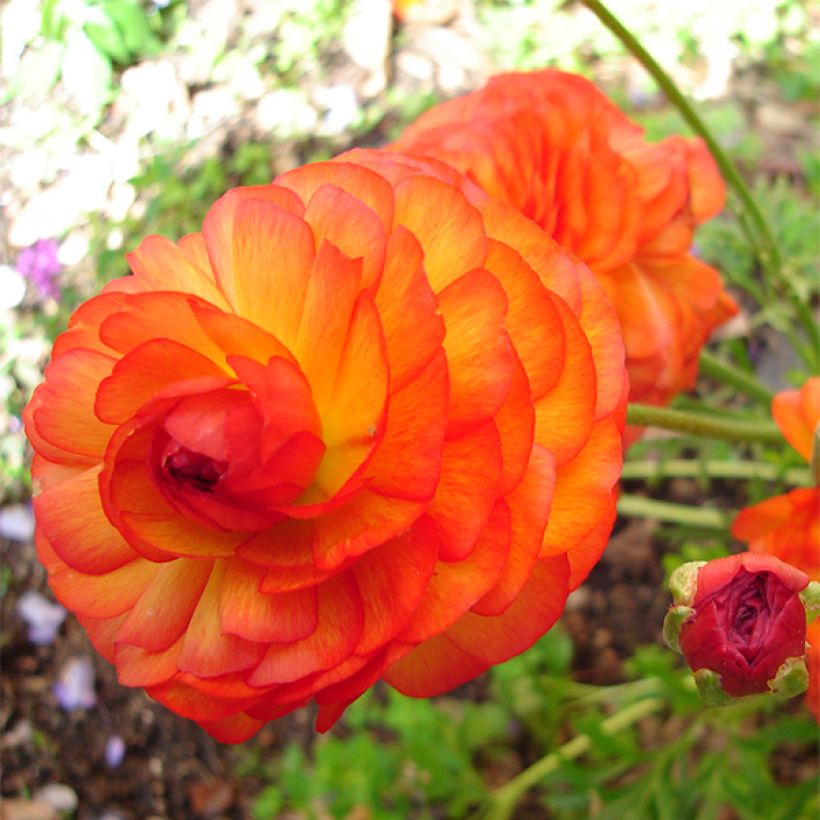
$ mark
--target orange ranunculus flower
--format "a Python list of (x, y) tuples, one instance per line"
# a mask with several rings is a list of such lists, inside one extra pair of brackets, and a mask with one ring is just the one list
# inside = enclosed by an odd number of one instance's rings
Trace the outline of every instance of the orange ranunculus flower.
[(114, 282), (76, 311), (25, 414), (36, 483), (37, 547), (58, 599), (77, 614), (99, 651), (116, 666), (122, 684), (144, 687), (151, 696), (226, 742), (246, 739), (263, 723), (314, 700), (319, 704), (318, 729), (328, 729), (349, 704), (381, 676), (410, 696), (443, 692), (529, 647), (557, 619), (569, 591), (582, 581), (604, 548), (614, 518), (626, 389), (622, 342), (615, 316), (593, 276), (515, 210), (496, 203), (443, 163), (374, 151), (353, 151), (332, 161), (294, 169), (267, 186), (231, 190), (210, 209), (201, 232), (173, 241), (149, 236), (129, 258), (134, 275)]
[[(786, 494), (770, 498), (742, 510), (732, 524), (732, 536), (747, 543), (750, 551), (769, 553), (801, 569), (814, 581), (820, 581), (820, 487), (794, 489)], [(809, 378), (801, 390), (788, 390), (777, 394), (772, 401), (772, 415), (787, 441), (807, 460), (811, 459), (815, 439), (820, 433), (820, 377)]]
[(623, 328), (632, 401), (662, 405), (695, 382), (699, 352), (714, 327), (736, 313), (736, 305), (724, 290), (718, 272), (689, 253), (695, 228), (723, 208), (725, 189), (714, 162), (701, 140), (671, 137), (653, 145), (645, 141), (642, 130), (630, 121), (594, 86), (583, 78), (553, 70), (496, 75), (484, 88), (433, 108), (412, 124), (393, 146), (395, 150), (437, 157), (456, 167), (495, 198), (518, 209), (589, 265), (609, 295)]

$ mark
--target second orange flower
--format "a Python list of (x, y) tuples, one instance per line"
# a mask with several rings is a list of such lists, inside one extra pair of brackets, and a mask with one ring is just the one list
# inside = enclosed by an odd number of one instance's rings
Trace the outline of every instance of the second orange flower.
[(713, 328), (737, 312), (733, 301), (724, 290), (719, 273), (691, 254), (694, 229), (722, 209), (726, 191), (715, 165), (701, 140), (672, 137), (653, 145), (646, 141), (640, 128), (631, 122), (593, 85), (581, 77), (551, 70), (494, 76), (484, 88), (433, 108), (413, 123), (394, 145), (396, 150), (437, 157), (459, 169), (492, 196), (516, 208), (547, 231), (557, 242), (589, 264), (609, 296), (623, 329), (630, 380), (630, 401), (660, 405), (694, 384), (700, 350)]

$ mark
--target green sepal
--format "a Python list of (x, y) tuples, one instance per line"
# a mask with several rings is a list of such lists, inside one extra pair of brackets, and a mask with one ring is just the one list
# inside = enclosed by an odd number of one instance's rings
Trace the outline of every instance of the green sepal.
[(692, 561), (683, 564), (672, 572), (669, 579), (669, 588), (675, 604), (688, 606), (692, 604), (696, 593), (698, 572), (707, 562), (703, 561)]
[(810, 623), (820, 614), (820, 582), (816, 581), (812, 581), (799, 593), (799, 597), (803, 604), (806, 612), (807, 622)]
[(803, 693), (807, 690), (809, 683), (809, 675), (804, 657), (793, 657), (786, 660), (779, 668), (774, 678), (767, 682), (768, 687), (772, 694), (781, 698), (790, 698)]
[(689, 620), (694, 613), (694, 608), (687, 606), (679, 605), (670, 607), (666, 614), (663, 623), (663, 636), (665, 641), (670, 648), (677, 652), (681, 652), (679, 641), (680, 632), (685, 622)]
[(722, 680), (720, 675), (712, 670), (704, 668), (694, 672), (694, 679), (700, 696), (706, 705), (716, 707), (720, 707), (728, 705), (736, 699), (727, 694), (722, 687)]

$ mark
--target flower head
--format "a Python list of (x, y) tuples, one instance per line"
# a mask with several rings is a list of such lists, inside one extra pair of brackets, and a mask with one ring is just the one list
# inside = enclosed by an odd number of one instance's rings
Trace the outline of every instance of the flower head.
[(30, 246), (22, 250), (18, 256), (17, 265), (18, 272), (30, 280), (41, 296), (55, 298), (59, 298), (60, 290), (56, 282), (56, 277), (60, 272), (62, 267), (58, 259), (59, 243), (53, 239), (40, 239)]
[(353, 151), (330, 162), (297, 168), (267, 186), (232, 190), (211, 207), (200, 232), (177, 242), (149, 236), (129, 258), (134, 275), (114, 282), (75, 313), (24, 416), (35, 452), (37, 546), (56, 596), (79, 617), (99, 651), (116, 666), (121, 683), (136, 686), (225, 741), (245, 740), (267, 721), (316, 700), (322, 731), (379, 677), (411, 696), (444, 692), (527, 648), (555, 622), (569, 591), (581, 582), (604, 549), (615, 513), (626, 385), (618, 323), (594, 277), (515, 211), (493, 201), (444, 164), (373, 151)]
[(799, 594), (808, 584), (809, 579), (804, 573), (770, 556), (743, 553), (705, 563), (682, 565), (669, 580), (675, 598), (664, 628), (669, 644), (682, 652), (701, 689), (712, 701), (769, 691), (790, 695), (804, 691), (807, 683), (805, 663), (806, 611)]
[(416, 120), (393, 146), (397, 150), (438, 157), (462, 171), (492, 196), (520, 210), (590, 266), (606, 290), (622, 324), (630, 379), (630, 400), (662, 405), (695, 382), (698, 353), (714, 327), (736, 313), (736, 306), (723, 289), (718, 273), (689, 252), (696, 226), (716, 214), (723, 207), (725, 188), (713, 161), (701, 140), (672, 137), (654, 145), (646, 142), (641, 131), (586, 79), (554, 70), (496, 75), (484, 88), (435, 107)]

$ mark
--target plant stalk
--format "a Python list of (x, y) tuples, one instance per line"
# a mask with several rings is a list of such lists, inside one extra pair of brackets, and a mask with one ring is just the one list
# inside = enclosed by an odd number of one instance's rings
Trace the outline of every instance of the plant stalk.
[(773, 444), (783, 444), (783, 437), (776, 425), (772, 422), (755, 422), (735, 420), (726, 420), (713, 416), (640, 404), (629, 404), (627, 408), (627, 422), (632, 425), (657, 427), (690, 435), (709, 437), (735, 442), (755, 442)]
[(709, 376), (727, 385), (734, 387), (741, 392), (769, 407), (774, 394), (769, 389), (748, 373), (734, 365), (716, 356), (707, 349), (703, 349), (700, 354), (699, 364), (701, 374)]
[(649, 518), (671, 523), (675, 523), (707, 529), (726, 530), (735, 513), (711, 508), (699, 507), (663, 501), (627, 494), (621, 494), (617, 503), (618, 514), (628, 517)]
[[(477, 815), (484, 820), (508, 820), (512, 815), (521, 797), (540, 780), (560, 767), (562, 762), (576, 759), (590, 750), (593, 741), (589, 735), (579, 735), (566, 743), (554, 752), (547, 755), (494, 792), (486, 809)], [(664, 707), (666, 702), (663, 698), (644, 698), (620, 710), (601, 723), (601, 731), (606, 735), (614, 735), (645, 717), (658, 711)]]
[(670, 460), (624, 462), (621, 478), (629, 480), (678, 477), (683, 478), (694, 478), (757, 479), (765, 481), (781, 481), (790, 485), (811, 486), (812, 482), (810, 471), (800, 468), (792, 468), (784, 470), (777, 465), (759, 462), (729, 461), (711, 460), (703, 461), (684, 459), (668, 459)]

